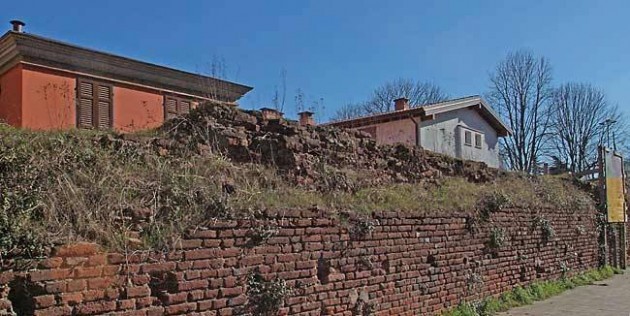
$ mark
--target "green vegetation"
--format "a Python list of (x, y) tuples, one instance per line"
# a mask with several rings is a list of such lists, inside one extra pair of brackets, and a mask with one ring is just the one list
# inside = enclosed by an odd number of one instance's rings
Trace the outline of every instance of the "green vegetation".
[(554, 281), (549, 281), (537, 282), (525, 287), (518, 286), (498, 297), (489, 297), (481, 301), (473, 302), (464, 302), (460, 304), (455, 308), (445, 313), (444, 316), (484, 316), (493, 315), (499, 312), (505, 311), (511, 308), (530, 304), (536, 301), (543, 300), (579, 286), (588, 285), (611, 277), (615, 274), (623, 274), (622, 270), (608, 266), (598, 269), (594, 269), (570, 278), (564, 278)]
[(277, 315), (280, 308), (285, 300), (293, 295), (293, 289), (288, 285), (286, 281), (282, 279), (278, 279), (271, 281), (267, 281), (258, 273), (253, 273), (248, 276), (247, 283), (247, 291), (249, 308), (253, 313), (254, 315), (267, 316)]
[[(391, 184), (374, 187), (366, 187), (351, 191), (306, 189), (288, 180), (282, 170), (271, 165), (234, 163), (221, 154), (189, 152), (162, 152), (148, 142), (124, 141), (112, 133), (86, 131), (38, 132), (16, 129), (0, 124), (0, 259), (8, 257), (33, 257), (44, 255), (51, 246), (78, 240), (93, 241), (111, 249), (126, 249), (133, 248), (165, 250), (177, 247), (178, 241), (191, 229), (202, 226), (210, 219), (236, 217), (250, 217), (265, 209), (293, 209), (317, 207), (329, 210), (365, 212), (384, 210), (427, 212), (467, 212), (479, 208), (495, 211), (508, 206), (531, 207), (551, 207), (569, 210), (594, 206), (588, 193), (579, 189), (566, 177), (531, 177), (514, 174), (501, 175), (494, 182), (472, 183), (463, 178), (439, 178), (417, 183)], [(171, 141), (161, 131), (131, 135), (126, 138), (153, 138), (157, 141)]]

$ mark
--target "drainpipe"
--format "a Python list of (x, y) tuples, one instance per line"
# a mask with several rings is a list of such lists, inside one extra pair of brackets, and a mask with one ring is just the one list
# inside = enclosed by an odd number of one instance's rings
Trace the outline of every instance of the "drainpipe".
[(412, 116), (410, 116), (410, 118), (414, 124), (415, 126), (416, 135), (415, 138), (415, 143), (416, 147), (421, 148), (422, 148), (421, 139), (421, 119), (417, 119)]

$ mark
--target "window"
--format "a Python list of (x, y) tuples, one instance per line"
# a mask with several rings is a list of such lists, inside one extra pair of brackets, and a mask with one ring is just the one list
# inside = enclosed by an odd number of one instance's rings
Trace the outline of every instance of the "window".
[(483, 148), (482, 147), (482, 135), (480, 134), (475, 134), (475, 147), (479, 149)]
[(112, 86), (104, 83), (85, 79), (79, 79), (77, 86), (77, 127), (88, 129), (107, 129), (112, 128), (113, 107)]
[(165, 120), (168, 120), (181, 115), (189, 113), (192, 104), (192, 100), (171, 96), (165, 96), (164, 106)]
[(464, 145), (467, 146), (472, 146), (472, 133), (469, 131), (464, 131)]

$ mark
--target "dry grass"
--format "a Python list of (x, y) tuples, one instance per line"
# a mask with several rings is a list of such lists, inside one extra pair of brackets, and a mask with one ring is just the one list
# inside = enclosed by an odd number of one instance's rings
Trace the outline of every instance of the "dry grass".
[(175, 245), (186, 231), (204, 220), (217, 217), (246, 216), (257, 210), (317, 207), (331, 210), (369, 212), (379, 210), (428, 211), (471, 211), (485, 196), (498, 192), (507, 197), (511, 204), (528, 207), (548, 206), (565, 208), (588, 207), (592, 205), (588, 195), (573, 185), (569, 179), (549, 177), (535, 178), (513, 175), (502, 176), (492, 183), (472, 183), (460, 178), (444, 178), (435, 183), (400, 184), (360, 189), (354, 193), (331, 191), (308, 191), (287, 182), (273, 167), (251, 164), (236, 164), (223, 157), (214, 155), (158, 155), (150, 149), (137, 146), (117, 146), (98, 140), (107, 134), (83, 131), (54, 132), (32, 132), (0, 126), (0, 256), (35, 256), (45, 253), (50, 245), (77, 240), (91, 240), (111, 248), (140, 247), (165, 250)]

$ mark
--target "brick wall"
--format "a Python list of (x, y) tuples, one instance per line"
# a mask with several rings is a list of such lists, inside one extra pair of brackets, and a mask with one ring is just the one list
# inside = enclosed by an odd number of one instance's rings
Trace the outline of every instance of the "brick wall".
[[(297, 211), (268, 214), (261, 220), (226, 220), (209, 223), (205, 228), (194, 231), (180, 244), (181, 250), (165, 253), (100, 253), (93, 244), (76, 244), (57, 248), (50, 258), (37, 261), (4, 263), (14, 267), (0, 272), (0, 314), (13, 310), (25, 314), (48, 315), (90, 315), (112, 313), (116, 315), (164, 315), (184, 314), (207, 315), (242, 315), (255, 306), (248, 305), (248, 275), (255, 270), (267, 280), (284, 279), (293, 290), (292, 296), (285, 300), (279, 313), (293, 315), (414, 315), (435, 314), (460, 302), (505, 292), (518, 284), (525, 284), (537, 280), (558, 278), (564, 272), (571, 274), (597, 266), (598, 250), (594, 211), (580, 210), (572, 211), (509, 209), (492, 214), (489, 220), (461, 213), (416, 216), (396, 213), (377, 213), (367, 218), (325, 215), (317, 211)], [(491, 231), (502, 231), (508, 240), (496, 249), (489, 246)], [(547, 220), (555, 233), (546, 242), (540, 220)]]

